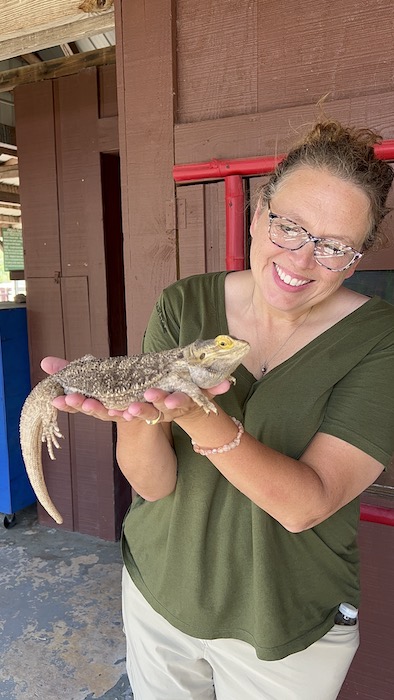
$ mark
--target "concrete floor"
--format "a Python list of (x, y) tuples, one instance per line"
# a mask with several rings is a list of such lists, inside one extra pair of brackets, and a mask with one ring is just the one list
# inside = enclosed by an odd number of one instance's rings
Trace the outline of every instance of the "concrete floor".
[(38, 524), (35, 507), (30, 507), (17, 514), (17, 526), (7, 529), (3, 527), (3, 514), (0, 524), (0, 698), (10, 700), (133, 700), (125, 669), (125, 646), (121, 617), (121, 561), (119, 543), (108, 543), (91, 537), (45, 527)]

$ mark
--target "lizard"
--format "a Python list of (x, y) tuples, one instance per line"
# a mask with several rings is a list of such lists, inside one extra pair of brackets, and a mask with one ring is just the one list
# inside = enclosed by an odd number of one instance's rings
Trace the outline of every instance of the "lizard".
[(42, 465), (41, 444), (45, 441), (50, 459), (55, 460), (54, 448), (61, 448), (58, 439), (63, 437), (57, 424), (57, 410), (51, 403), (56, 396), (77, 392), (98, 400), (108, 409), (126, 410), (132, 402), (145, 401), (144, 392), (149, 388), (158, 388), (169, 392), (180, 391), (186, 394), (208, 414), (212, 412), (217, 413), (216, 407), (201, 390), (210, 388), (227, 379), (234, 384), (236, 379), (231, 375), (251, 348), (247, 341), (236, 339), (228, 335), (220, 335), (213, 339), (205, 340), (198, 339), (188, 345), (158, 352), (146, 353), (139, 355), (97, 358), (89, 354), (72, 361), (62, 369), (39, 382), (28, 395), (23, 405), (20, 420), (20, 443), (27, 474), (37, 499), (56, 523), (61, 524), (64, 520), (50, 498), (45, 482)]

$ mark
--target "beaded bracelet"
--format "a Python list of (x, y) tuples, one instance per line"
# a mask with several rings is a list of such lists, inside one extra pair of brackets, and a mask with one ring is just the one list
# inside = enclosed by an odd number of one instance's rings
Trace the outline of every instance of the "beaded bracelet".
[(203, 456), (207, 456), (215, 454), (221, 454), (229, 451), (237, 447), (240, 443), (241, 437), (244, 432), (244, 428), (241, 422), (234, 417), (232, 417), (233, 422), (235, 423), (238, 428), (237, 434), (233, 441), (222, 446), (217, 448), (207, 449), (201, 448), (193, 439), (191, 440), (194, 451), (199, 454)]

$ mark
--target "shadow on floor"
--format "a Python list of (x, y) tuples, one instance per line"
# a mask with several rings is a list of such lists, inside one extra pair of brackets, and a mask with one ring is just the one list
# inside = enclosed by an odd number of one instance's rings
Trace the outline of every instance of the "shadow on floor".
[(125, 673), (125, 645), (121, 617), (121, 560), (119, 543), (109, 543), (92, 537), (45, 527), (38, 524), (35, 506), (17, 514), (17, 524), (9, 529), (3, 528), (3, 515), (0, 525), (0, 698), (7, 700), (26, 700), (55, 698), (59, 700), (132, 700), (133, 696)]

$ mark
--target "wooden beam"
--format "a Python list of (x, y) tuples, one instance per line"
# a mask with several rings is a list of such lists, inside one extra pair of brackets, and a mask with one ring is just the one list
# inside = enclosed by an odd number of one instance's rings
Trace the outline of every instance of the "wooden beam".
[(0, 60), (22, 55), (97, 34), (108, 32), (114, 29), (114, 14), (111, 0), (92, 0), (85, 4), (79, 0), (63, 0), (59, 2), (48, 0), (3, 0), (0, 16)]
[(74, 52), (70, 46), (70, 44), (69, 43), (65, 43), (60, 45), (60, 48), (65, 57), (69, 57), (74, 55)]
[(14, 164), (9, 164), (7, 160), (4, 164), (0, 164), (0, 180), (11, 178), (19, 177), (19, 174), (18, 163)]
[[(12, 215), (19, 216), (20, 216), (20, 209), (17, 205), (10, 203), (4, 203), (0, 204), (0, 210), (5, 210), (7, 211), (2, 213), (8, 213)], [(11, 213), (14, 212), (14, 214)]]
[[(175, 163), (182, 164), (208, 161), (215, 158), (240, 158), (284, 153), (293, 145), (296, 129), (302, 125), (312, 125), (318, 116), (316, 104), (307, 104), (295, 107), (285, 107), (262, 113), (245, 114), (237, 116), (176, 125), (174, 130), (175, 144)], [(326, 102), (324, 106), (325, 113), (343, 122), (362, 127), (368, 126), (382, 135), (383, 139), (393, 139), (393, 109), (394, 91), (377, 94), (370, 94)]]
[(0, 73), (0, 92), (13, 90), (17, 86), (23, 84), (37, 82), (47, 79), (57, 78), (77, 73), (86, 68), (97, 66), (106, 65), (115, 63), (115, 47), (110, 46), (103, 48), (78, 54), (72, 56), (59, 58), (13, 69)]
[(16, 136), (15, 127), (10, 126), (6, 124), (0, 124), (0, 153), (12, 155), (16, 155), (17, 148), (16, 145)]
[(30, 65), (42, 62), (40, 58), (34, 53), (26, 53), (28, 54), (23, 54), (20, 56), (26, 63)]
[(3, 226), (8, 227), (10, 224), (15, 225), (20, 225), (20, 220), (21, 222), (20, 216), (18, 217), (1, 214), (0, 215), (0, 226)]
[(8, 203), (12, 202), (13, 203), (20, 203), (19, 189), (18, 186), (8, 184), (0, 182), (0, 208), (2, 202)]

